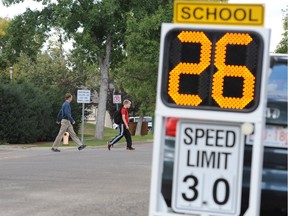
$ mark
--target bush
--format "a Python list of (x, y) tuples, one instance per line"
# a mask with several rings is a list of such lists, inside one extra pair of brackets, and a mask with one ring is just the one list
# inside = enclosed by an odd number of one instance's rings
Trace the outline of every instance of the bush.
[(45, 107), (45, 98), (33, 87), (27, 84), (21, 84), (19, 85), (12, 84), (8, 85), (0, 85), (1, 93), (0, 102), (1, 106), (0, 115), (1, 122), (0, 127), (0, 139), (9, 143), (22, 143), (35, 142), (40, 137), (43, 132), (41, 129), (43, 129), (43, 121), (41, 116), (47, 116), (47, 112), (49, 112), (49, 108)]
[[(5, 143), (12, 143), (16, 144), (21, 143), (32, 143), (38, 141), (50, 141), (54, 140), (60, 127), (55, 124), (57, 114), (64, 100), (64, 90), (57, 90), (49, 89), (45, 91), (28, 83), (12, 84), (14, 83), (6, 84), (0, 84), (0, 142)], [(81, 117), (81, 112), (77, 114), (75, 111), (71, 115), (75, 114), (76, 118), (79, 119), (79, 114)]]

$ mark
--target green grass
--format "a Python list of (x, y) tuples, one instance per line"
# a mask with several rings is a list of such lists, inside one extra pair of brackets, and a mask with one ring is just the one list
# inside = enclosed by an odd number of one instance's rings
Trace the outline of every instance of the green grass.
[[(94, 136), (95, 136), (95, 124), (88, 123), (84, 123), (84, 144), (88, 146), (99, 146), (106, 145), (107, 141), (111, 140), (112, 138), (118, 134), (119, 130), (115, 130), (111, 128), (104, 128), (104, 140), (96, 140)], [(146, 142), (151, 141), (152, 143), (153, 139), (153, 134), (149, 130), (148, 135), (140, 136), (132, 136), (132, 142), (139, 141)], [(53, 143), (54, 142), (45, 142), (43, 143), (34, 143), (33, 145), (44, 147), (51, 147)], [(61, 144), (61, 146), (74, 147), (75, 147), (75, 143), (70, 139), (68, 145), (65, 145)], [(125, 137), (123, 137), (119, 142), (119, 143), (126, 142)], [(78, 136), (81, 141), (81, 135), (82, 134), (78, 133)], [(81, 132), (81, 127), (80, 130)]]

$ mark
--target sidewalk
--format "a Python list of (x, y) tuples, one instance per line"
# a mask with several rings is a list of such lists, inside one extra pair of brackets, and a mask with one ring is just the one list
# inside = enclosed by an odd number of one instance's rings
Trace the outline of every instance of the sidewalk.
[[(3, 145), (0, 145), (0, 151), (10, 150), (29, 149), (51, 149), (51, 147), (43, 146), (38, 145), (40, 144), (7, 144)], [(126, 143), (125, 141), (123, 142), (115, 143), (111, 150), (119, 148), (124, 148), (126, 147)], [(153, 140), (149, 141), (137, 141), (133, 142), (133, 146), (141, 145), (144, 144), (153, 143)], [(76, 148), (76, 144), (75, 146), (67, 146), (63, 144), (61, 144), (59, 148), (62, 149), (72, 149)], [(103, 141), (106, 144), (104, 144), (100, 146), (87, 146), (87, 148), (107, 148), (107, 144)]]

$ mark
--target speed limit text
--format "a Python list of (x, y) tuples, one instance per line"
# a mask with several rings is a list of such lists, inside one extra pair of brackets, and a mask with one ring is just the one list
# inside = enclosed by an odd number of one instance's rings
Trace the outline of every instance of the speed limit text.
[(236, 136), (235, 132), (231, 130), (216, 129), (212, 129), (192, 128), (188, 127), (184, 130), (183, 143), (191, 146), (187, 152), (187, 166), (192, 167), (196, 167), (218, 169), (227, 170), (230, 157), (231, 159), (231, 152), (227, 151), (235, 146), (236, 140)]

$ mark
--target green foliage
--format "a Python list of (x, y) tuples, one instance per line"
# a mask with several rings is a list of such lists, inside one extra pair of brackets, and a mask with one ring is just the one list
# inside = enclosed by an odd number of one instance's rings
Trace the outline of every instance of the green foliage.
[(32, 11), (27, 9), (25, 13), (17, 16), (12, 20), (8, 28), (7, 32), (9, 36), (7, 41), (6, 48), (7, 57), (12, 65), (14, 64), (21, 53), (25, 53), (34, 61), (42, 46), (46, 39), (47, 35), (46, 32), (49, 28), (46, 25), (46, 23), (41, 23), (43, 19), (41, 12), (37, 11)]
[(5, 36), (7, 33), (7, 29), (10, 23), (10, 20), (6, 18), (0, 18), (0, 37)]
[(25, 143), (34, 142), (38, 140), (41, 140), (43, 136), (46, 137), (49, 132), (49, 119), (51, 119), (51, 108), (49, 102), (45, 96), (40, 91), (29, 84), (24, 83), (20, 84), (0, 85), (1, 96), (0, 99), (1, 108), (0, 113), (1, 117), (0, 130), (0, 140), (5, 141), (9, 143)]
[(127, 30), (125, 39), (127, 47), (127, 58), (121, 67), (115, 71), (116, 75), (117, 83), (125, 89), (128, 93), (132, 95), (136, 105), (139, 109), (139, 114), (152, 115), (155, 109), (155, 104), (157, 80), (160, 39), (161, 22), (171, 22), (172, 19), (173, 5), (172, 1), (150, 1), (140, 2), (133, 2), (138, 5), (134, 7), (132, 12), (131, 12), (127, 22)]
[(287, 54), (288, 52), (288, 7), (287, 5), (286, 10), (283, 10), (283, 27), (284, 33), (281, 35), (283, 36), (281, 40), (277, 46), (275, 52), (278, 53), (282, 53)]
[[(19, 58), (17, 59), (17, 63), (13, 65), (13, 79), (24, 79), (38, 87), (45, 88), (52, 86), (60, 86), (70, 92), (74, 93), (79, 86), (90, 84), (93, 79), (95, 69), (92, 70), (90, 66), (85, 64), (81, 65), (81, 60), (73, 58), (69, 56), (67, 61), (61, 54), (55, 55), (58, 53), (52, 52), (46, 52), (38, 55), (37, 54), (36, 61), (32, 61), (26, 54), (21, 54)], [(71, 64), (71, 61), (77, 62), (78, 60), (77, 64)], [(66, 66), (70, 63), (69, 67)]]
[[(116, 79), (119, 87), (133, 96), (133, 100), (143, 114), (149, 114), (153, 113), (155, 106), (157, 73), (161, 23), (172, 21), (173, 0), (147, 0), (143, 1), (133, 0), (104, 0), (100, 1), (88, 0), (75, 1), (71, 0), (60, 1), (40, 0), (34, 0), (46, 5), (42, 11), (32, 11), (28, 10), (14, 20), (9, 29), (11, 35), (8, 45), (11, 54), (8, 59), (14, 63), (25, 53), (32, 62), (26, 61), (23, 57), (23, 62), (19, 61), (18, 72), (15, 65), (15, 75), (28, 80), (38, 86), (47, 87), (63, 86), (74, 94), (76, 89), (82, 85), (88, 86), (94, 89), (99, 89), (99, 104), (98, 109), (96, 137), (100, 138), (101, 128), (103, 126), (106, 107), (107, 88), (109, 79), (108, 72)], [(40, 49), (50, 29), (57, 27), (65, 32), (65, 39), (70, 38), (75, 40), (73, 55), (68, 62), (63, 63), (63, 59), (58, 59), (49, 53), (45, 55), (39, 55)], [(7, 5), (16, 4), (25, 0), (2, 0)], [(69, 70), (65, 67), (69, 65)]]
[(111, 37), (112, 42), (112, 52), (119, 54), (119, 46), (123, 47), (124, 35), (126, 28), (126, 19), (125, 14), (129, 7), (129, 1), (123, 0), (109, 0), (99, 1), (85, 0), (79, 1), (68, 0), (64, 1), (58, 1), (58, 5), (51, 3), (46, 8), (51, 11), (52, 17), (46, 17), (52, 21), (54, 26), (58, 26), (64, 29), (66, 36), (75, 40), (75, 48), (86, 55), (82, 55), (84, 61), (87, 61), (91, 63), (95, 63), (99, 61), (99, 59), (104, 58), (106, 54), (106, 44), (107, 38)]
[(9, 63), (6, 51), (6, 47), (9, 35), (8, 36), (7, 30), (10, 24), (11, 20), (6, 18), (0, 18), (0, 70), (4, 70), (8, 67)]
[[(64, 100), (64, 96), (66, 92), (70, 92), (75, 95), (78, 87), (88, 78), (85, 68), (83, 71), (76, 70), (69, 70), (66, 66), (70, 61), (65, 59), (61, 48), (61, 44), (52, 44), (52, 41), (49, 45), (51, 49), (47, 53), (38, 54), (32, 59), (26, 54), (23, 51), (16, 60), (18, 62), (13, 65), (13, 81), (11, 82), (9, 78), (9, 70), (0, 75), (1, 88), (6, 88), (11, 97), (1, 93), (1, 104), (5, 102), (0, 111), (3, 116), (13, 108), (19, 115), (8, 116), (12, 120), (21, 118), (25, 120), (11, 123), (10, 120), (6, 123), (2, 125), (6, 130), (1, 129), (0, 142), (19, 143), (23, 143), (39, 141), (50, 141), (54, 140), (59, 130), (59, 126), (55, 124), (56, 117), (61, 107)], [(79, 128), (81, 117), (81, 106), (74, 101), (71, 103), (72, 109), (72, 115), (77, 123), (73, 126), (76, 132)], [(42, 112), (44, 116), (41, 116), (37, 108), (42, 109), (41, 104), (46, 104), (45, 110)], [(14, 102), (20, 105), (15, 109), (13, 97), (18, 102)], [(8, 127), (13, 124), (17, 124), (16, 128)], [(12, 101), (7, 99), (12, 97)]]
[[(64, 90), (54, 89), (44, 90), (24, 81), (25, 82), (11, 83), (1, 83), (0, 88), (0, 142), (15, 144), (22, 143), (32, 143), (38, 141), (50, 141), (54, 140), (60, 127), (55, 123), (57, 115), (61, 107), (64, 100)], [(79, 124), (81, 116), (81, 112), (79, 109), (79, 105), (76, 104), (72, 111), (73, 116)], [(76, 124), (75, 131), (77, 131), (80, 125)]]

